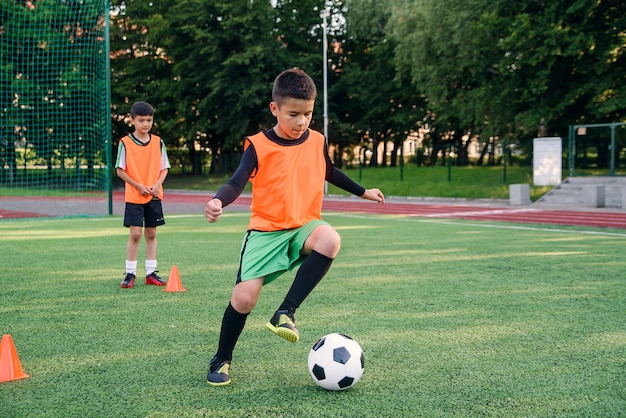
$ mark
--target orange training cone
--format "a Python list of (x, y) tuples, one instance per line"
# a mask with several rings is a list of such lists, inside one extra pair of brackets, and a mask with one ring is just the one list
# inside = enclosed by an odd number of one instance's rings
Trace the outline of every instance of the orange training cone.
[(164, 291), (171, 292), (176, 292), (185, 291), (186, 289), (182, 287), (182, 284), (177, 266), (173, 265), (165, 287)]
[(0, 343), (0, 382), (6, 382), (29, 377), (22, 369), (11, 335), (4, 334)]

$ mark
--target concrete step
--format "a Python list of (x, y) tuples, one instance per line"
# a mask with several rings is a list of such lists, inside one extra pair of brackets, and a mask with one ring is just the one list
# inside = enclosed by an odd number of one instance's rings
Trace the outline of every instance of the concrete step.
[(548, 203), (555, 205), (585, 207), (626, 208), (626, 177), (610, 176), (604, 176), (600, 177), (569, 177), (540, 198), (537, 202)]
[(599, 176), (597, 177), (583, 176), (581, 177), (568, 177), (563, 181), (572, 184), (599, 184), (610, 185), (608, 184), (622, 185), (626, 186), (626, 177), (620, 176)]

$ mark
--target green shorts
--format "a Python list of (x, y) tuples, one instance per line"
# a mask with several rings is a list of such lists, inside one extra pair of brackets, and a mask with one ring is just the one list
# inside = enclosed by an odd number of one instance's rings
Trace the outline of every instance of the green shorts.
[(237, 275), (237, 282), (264, 277), (264, 284), (270, 283), (284, 273), (298, 267), (307, 257), (301, 253), (306, 240), (315, 229), (328, 223), (321, 220), (315, 220), (309, 222), (301, 227), (287, 230), (268, 232), (250, 230), (245, 235), (242, 245), (239, 271)]

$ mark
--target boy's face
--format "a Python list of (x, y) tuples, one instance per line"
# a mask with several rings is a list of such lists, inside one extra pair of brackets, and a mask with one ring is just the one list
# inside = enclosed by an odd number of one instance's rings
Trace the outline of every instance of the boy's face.
[(131, 118), (131, 124), (135, 127), (135, 132), (143, 136), (148, 135), (153, 125), (153, 119), (154, 121), (153, 115), (136, 115), (135, 118)]
[(274, 129), (279, 137), (286, 139), (297, 139), (304, 133), (309, 126), (311, 121), (314, 107), (314, 100), (306, 100), (289, 98), (280, 106), (275, 102), (270, 102), (270, 109), (273, 115), (277, 119), (277, 123)]

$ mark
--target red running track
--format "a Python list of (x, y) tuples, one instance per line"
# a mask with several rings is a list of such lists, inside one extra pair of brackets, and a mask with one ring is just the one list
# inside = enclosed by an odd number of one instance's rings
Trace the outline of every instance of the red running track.
[[(323, 204), (323, 211), (333, 211), (382, 214), (421, 217), (443, 219), (458, 219), (522, 223), (582, 226), (614, 228), (621, 228), (626, 229), (626, 213), (616, 209), (612, 211), (608, 209), (582, 211), (584, 210), (560, 210), (529, 207), (483, 207), (485, 206), (433, 204), (410, 202), (405, 203), (391, 202), (380, 204), (363, 200), (326, 198)], [(252, 200), (248, 197), (241, 196), (233, 204), (248, 206)]]
[[(330, 211), (381, 214), (443, 219), (457, 219), (521, 223), (583, 226), (626, 229), (626, 212), (619, 209), (606, 208), (596, 209), (567, 210), (550, 208), (542, 208), (536, 205), (514, 207), (496, 204), (492, 206), (464, 204), (435, 204), (412, 201), (401, 202), (395, 201), (380, 204), (355, 198), (337, 198), (327, 197), (323, 204), (323, 211)], [(211, 195), (200, 193), (187, 193), (172, 191), (167, 193), (164, 203), (167, 212), (174, 213), (170, 208), (176, 207), (178, 213), (201, 213)], [(41, 212), (34, 212), (31, 205), (29, 213), (18, 210), (0, 209), (0, 218), (17, 218), (51, 216), (43, 208), (46, 200), (51, 198), (34, 198), (41, 207)], [(232, 205), (241, 209), (249, 207), (251, 200), (250, 195), (241, 195)], [(114, 203), (118, 209), (116, 214), (123, 213), (123, 192), (113, 192)], [(66, 203), (79, 200), (82, 198), (65, 198)]]

